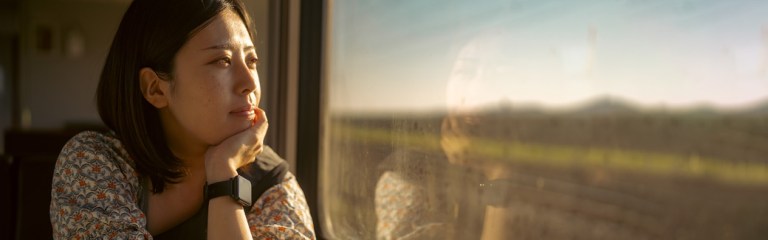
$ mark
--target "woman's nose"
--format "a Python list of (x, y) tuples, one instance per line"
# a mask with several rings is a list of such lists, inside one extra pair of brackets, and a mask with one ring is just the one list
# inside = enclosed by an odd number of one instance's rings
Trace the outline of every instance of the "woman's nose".
[(256, 69), (250, 68), (243, 60), (237, 69), (235, 76), (237, 83), (237, 90), (236, 90), (239, 94), (246, 95), (251, 93), (255, 93), (256, 95), (260, 95), (260, 86), (258, 73)]

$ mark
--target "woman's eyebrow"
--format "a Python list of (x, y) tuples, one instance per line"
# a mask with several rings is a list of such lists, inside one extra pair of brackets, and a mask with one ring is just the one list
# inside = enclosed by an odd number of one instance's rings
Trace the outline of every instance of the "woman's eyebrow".
[[(225, 43), (223, 44), (215, 45), (202, 49), (203, 50), (236, 50), (238, 45), (237, 45), (230, 43)], [(243, 47), (242, 50), (253, 50), (255, 47), (253, 45), (250, 45)]]

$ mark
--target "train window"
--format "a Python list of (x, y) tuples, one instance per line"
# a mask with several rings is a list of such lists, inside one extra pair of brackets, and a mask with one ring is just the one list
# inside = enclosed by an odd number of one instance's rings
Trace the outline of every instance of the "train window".
[(768, 239), (768, 59), (768, 2), (748, 0), (617, 0), (613, 1), (521, 0), (468, 1), (464, 0), (383, 1), (328, 1), (326, 19), (320, 182), (320, 226), (326, 238), (343, 239)]

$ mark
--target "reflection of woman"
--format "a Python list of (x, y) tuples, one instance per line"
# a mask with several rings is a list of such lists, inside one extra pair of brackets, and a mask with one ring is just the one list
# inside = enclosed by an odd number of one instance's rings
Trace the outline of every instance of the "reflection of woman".
[[(534, 43), (519, 42), (522, 46), (513, 45), (515, 41), (511, 34), (503, 30), (480, 35), (464, 46), (455, 59), (446, 89), (448, 111), (442, 123), (440, 137), (441, 148), (447, 159), (447, 166), (439, 169), (411, 163), (416, 169), (423, 169), (421, 173), (429, 177), (441, 178), (442, 185), (433, 190), (420, 181), (410, 180), (397, 171), (385, 172), (379, 180), (376, 195), (379, 239), (402, 239), (412, 236), (418, 236), (422, 239), (429, 239), (435, 236), (425, 234), (428, 225), (434, 232), (449, 233), (444, 237), (456, 239), (507, 239), (511, 236), (526, 239), (545, 239), (562, 237), (557, 230), (549, 230), (549, 217), (567, 219), (558, 213), (550, 214), (548, 209), (537, 204), (523, 205), (515, 203), (516, 198), (527, 198), (531, 188), (536, 190), (536, 175), (525, 176), (516, 171), (504, 160), (490, 158), (481, 151), (483, 142), (510, 139), (514, 134), (506, 122), (496, 120), (500, 117), (491, 114), (507, 105), (510, 93), (531, 94), (522, 90), (501, 89), (505, 86), (518, 86), (522, 89), (533, 88), (554, 91), (543, 87), (556, 82), (563, 73), (553, 69), (540, 70), (536, 63), (551, 62), (557, 59), (554, 54), (535, 52), (542, 47), (525, 45)], [(425, 223), (421, 217), (440, 214), (425, 207), (426, 195), (431, 191), (442, 191), (450, 214), (443, 214), (443, 221)], [(399, 198), (388, 198), (385, 193), (397, 191), (405, 193)], [(513, 57), (528, 54), (534, 58)], [(539, 219), (538, 214), (547, 216)], [(515, 85), (509, 84), (514, 79)]]
[(383, 172), (377, 183), (375, 200), (377, 220), (377, 239), (476, 239), (483, 235), (492, 236), (494, 230), (483, 230), (487, 224), (486, 207), (496, 207), (488, 205), (486, 182), (503, 177), (507, 168), (503, 165), (471, 155), (471, 139), (481, 132), (483, 117), (475, 114), (474, 105), (466, 104), (479, 99), (485, 102), (487, 94), (484, 90), (490, 87), (481, 74), (485, 70), (477, 53), (476, 42), (467, 45), (459, 54), (453, 68), (447, 90), (449, 108), (440, 129), (442, 153), (438, 154), (430, 154), (411, 149), (401, 149), (394, 152), (385, 160), (382, 168)]
[(441, 146), (451, 164), (456, 167), (465, 169), (463, 191), (475, 193), (471, 195), (459, 196), (457, 203), (459, 209), (458, 224), (473, 226), (470, 232), (463, 235), (461, 239), (475, 238), (486, 239), (505, 239), (510, 236), (505, 232), (511, 227), (507, 212), (511, 211), (504, 205), (504, 200), (509, 197), (508, 189), (500, 187), (511, 173), (511, 168), (498, 160), (478, 155), (475, 148), (481, 145), (475, 141), (479, 137), (487, 137), (494, 134), (487, 131), (497, 132), (506, 127), (498, 123), (494, 124), (487, 121), (490, 117), (483, 114), (483, 110), (492, 110), (495, 105), (506, 103), (506, 99), (499, 83), (507, 80), (510, 65), (504, 57), (504, 52), (509, 50), (503, 43), (503, 37), (494, 34), (477, 38), (464, 46), (455, 60), (446, 91), (448, 110), (442, 125)]
[[(473, 235), (465, 235), (462, 239), (641, 239), (654, 238), (622, 224), (629, 221), (637, 221), (629, 210), (623, 208), (631, 198), (599, 188), (594, 188), (572, 176), (576, 170), (568, 167), (558, 168), (534, 163), (540, 159), (535, 155), (547, 149), (535, 149), (513, 157), (512, 152), (522, 152), (521, 148), (512, 146), (506, 148), (504, 144), (516, 141), (527, 141), (550, 134), (565, 138), (573, 132), (549, 132), (530, 130), (533, 125), (525, 125), (526, 121), (534, 124), (548, 114), (544, 113), (525, 121), (515, 121), (527, 118), (524, 113), (510, 111), (509, 104), (523, 104), (527, 102), (553, 99), (564, 101), (578, 94), (585, 84), (582, 80), (591, 70), (591, 56), (589, 51), (569, 57), (585, 59), (571, 66), (554, 67), (558, 56), (550, 53), (547, 44), (532, 43), (524, 47), (512, 44), (517, 37), (503, 31), (478, 38), (464, 47), (457, 58), (447, 87), (448, 113), (443, 123), (441, 144), (451, 164), (479, 173), (479, 182), (466, 185), (462, 192), (477, 191), (477, 195), (457, 196), (458, 214), (456, 226), (462, 226), (476, 223)], [(596, 31), (588, 28), (587, 39), (594, 43)], [(461, 217), (462, 211), (476, 222), (461, 223), (467, 217)]]
[(376, 239), (448, 239), (451, 235), (449, 206), (442, 188), (446, 185), (441, 184), (443, 169), (445, 169), (445, 158), (439, 155), (413, 149), (400, 149), (389, 155), (379, 167), (383, 173), (377, 182), (375, 194), (375, 203), (377, 220)]
[(314, 239), (314, 231), (304, 196), (293, 175), (285, 171), (285, 163), (262, 142), (267, 129), (267, 121), (263, 111), (258, 108), (261, 93), (256, 69), (257, 57), (252, 43), (253, 31), (250, 27), (250, 19), (240, 0), (166, 1), (134, 0), (125, 14), (114, 39), (101, 76), (97, 97), (100, 116), (111, 131), (107, 133), (85, 132), (74, 137), (64, 147), (57, 162), (54, 174), (50, 215), (55, 239), (94, 238), (140, 239), (164, 238), (259, 239)]

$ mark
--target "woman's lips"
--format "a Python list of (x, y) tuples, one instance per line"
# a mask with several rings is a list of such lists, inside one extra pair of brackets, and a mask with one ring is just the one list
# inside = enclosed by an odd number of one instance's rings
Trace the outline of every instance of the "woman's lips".
[(251, 106), (244, 106), (246, 107), (241, 107), (234, 110), (229, 113), (238, 116), (250, 117), (255, 115), (255, 108)]

